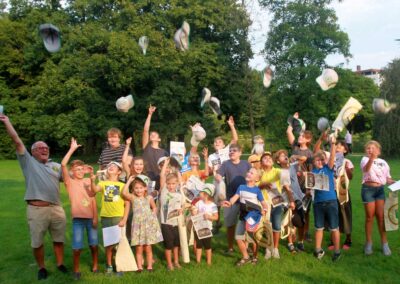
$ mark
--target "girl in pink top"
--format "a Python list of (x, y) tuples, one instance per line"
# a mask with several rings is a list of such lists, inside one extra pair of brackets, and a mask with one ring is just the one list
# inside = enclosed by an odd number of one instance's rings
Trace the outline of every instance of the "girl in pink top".
[(72, 224), (73, 230), (72, 239), (74, 274), (74, 279), (79, 280), (81, 276), (79, 269), (79, 263), (81, 250), (83, 247), (83, 239), (85, 228), (87, 232), (88, 240), (92, 256), (92, 272), (98, 272), (98, 252), (97, 221), (98, 219), (96, 202), (95, 198), (89, 196), (87, 190), (90, 190), (91, 180), (88, 178), (84, 178), (85, 173), (93, 174), (93, 167), (86, 165), (80, 160), (71, 161), (70, 170), (68, 170), (67, 165), (72, 155), (81, 145), (78, 145), (76, 140), (72, 137), (70, 148), (61, 163), (64, 183), (69, 195), (71, 206)]
[(388, 256), (392, 254), (389, 248), (384, 225), (384, 207), (385, 201), (384, 184), (391, 184), (394, 182), (391, 178), (390, 173), (390, 168), (385, 160), (378, 158), (381, 153), (381, 146), (377, 141), (371, 140), (365, 144), (365, 150), (366, 156), (363, 157), (361, 161), (361, 169), (363, 174), (361, 196), (362, 194), (362, 200), (364, 204), (366, 217), (365, 220), (365, 225), (366, 243), (364, 249), (364, 253), (368, 255), (372, 254), (372, 232), (374, 216), (376, 216), (379, 231), (381, 238), (383, 255)]

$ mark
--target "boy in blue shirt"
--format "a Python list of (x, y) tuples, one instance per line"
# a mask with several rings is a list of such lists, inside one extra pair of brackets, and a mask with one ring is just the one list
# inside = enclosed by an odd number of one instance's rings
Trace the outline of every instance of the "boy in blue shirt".
[(329, 190), (315, 190), (314, 201), (314, 213), (315, 235), (315, 249), (314, 256), (321, 260), (325, 253), (321, 247), (323, 236), (323, 232), (325, 225), (325, 220), (327, 226), (331, 232), (331, 236), (334, 246), (334, 253), (332, 257), (332, 261), (337, 261), (341, 255), (339, 244), (340, 246), (340, 240), (337, 196), (335, 191), (334, 172), (333, 167), (334, 169), (336, 147), (335, 142), (336, 139), (332, 136), (330, 139), (330, 156), (328, 161), (326, 155), (323, 151), (316, 152), (313, 156), (313, 168), (312, 173), (317, 174), (321, 174), (328, 176), (329, 184)]

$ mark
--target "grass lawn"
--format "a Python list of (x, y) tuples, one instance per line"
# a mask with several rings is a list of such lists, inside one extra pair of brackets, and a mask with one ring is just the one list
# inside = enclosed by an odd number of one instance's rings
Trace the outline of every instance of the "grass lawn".
[[(90, 254), (88, 249), (84, 250), (81, 256), (82, 283), (101, 283), (105, 282), (122, 283), (129, 281), (145, 283), (313, 283), (399, 283), (398, 270), (400, 266), (400, 244), (398, 232), (389, 232), (388, 236), (392, 252), (392, 257), (384, 257), (380, 250), (380, 244), (376, 224), (374, 228), (374, 255), (367, 257), (363, 255), (364, 233), (364, 213), (360, 195), (360, 187), (361, 175), (359, 167), (360, 156), (351, 158), (356, 168), (351, 187), (351, 193), (353, 204), (353, 247), (348, 251), (343, 252), (342, 258), (336, 263), (331, 263), (331, 252), (327, 252), (321, 262), (312, 257), (313, 243), (306, 243), (306, 252), (292, 256), (286, 249), (286, 241), (281, 241), (280, 251), (282, 259), (278, 260), (265, 261), (261, 252), (259, 264), (255, 266), (249, 265), (239, 268), (234, 266), (235, 261), (239, 258), (239, 252), (230, 257), (221, 254), (225, 248), (225, 229), (213, 238), (214, 253), (212, 266), (208, 267), (204, 264), (196, 265), (191, 254), (192, 263), (184, 265), (182, 269), (171, 272), (166, 271), (162, 245), (157, 245), (153, 247), (157, 261), (154, 267), (155, 273), (127, 273), (121, 278), (106, 276), (102, 273), (95, 275), (90, 272)], [(0, 189), (4, 194), (0, 201), (0, 239), (3, 247), (0, 260), (0, 283), (29, 283), (37, 279), (37, 267), (30, 248), (30, 240), (26, 217), (26, 206), (23, 200), (24, 194), (24, 178), (16, 160), (0, 161)], [(63, 275), (57, 271), (53, 252), (49, 236), (47, 236), (45, 247), (45, 258), (50, 277), (44, 282), (51, 283), (69, 283), (73, 281), (71, 274)], [(72, 272), (72, 264), (70, 206), (66, 191), (62, 187), (62, 201), (67, 214), (67, 240), (65, 248), (65, 264)], [(400, 160), (389, 161), (394, 180), (400, 179)], [(99, 258), (100, 270), (104, 272), (105, 255), (102, 247)], [(328, 244), (326, 237), (324, 245)]]

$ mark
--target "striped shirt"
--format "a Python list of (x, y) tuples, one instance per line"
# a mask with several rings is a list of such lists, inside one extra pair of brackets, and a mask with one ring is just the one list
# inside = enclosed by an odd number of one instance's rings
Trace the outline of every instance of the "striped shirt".
[[(115, 161), (121, 163), (123, 154), (125, 149), (125, 145), (121, 145), (117, 148), (112, 148), (108, 146), (104, 148), (99, 158), (98, 163), (102, 169), (106, 168), (106, 167), (111, 161)], [(128, 155), (133, 157), (131, 149), (129, 149)]]

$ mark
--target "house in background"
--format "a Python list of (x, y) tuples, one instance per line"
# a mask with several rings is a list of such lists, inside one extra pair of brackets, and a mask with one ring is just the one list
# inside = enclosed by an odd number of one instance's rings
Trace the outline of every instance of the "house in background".
[(375, 84), (379, 87), (380, 86), (382, 82), (381, 69), (370, 69), (362, 70), (360, 65), (357, 65), (357, 70), (354, 72), (356, 73), (369, 78), (373, 80)]

